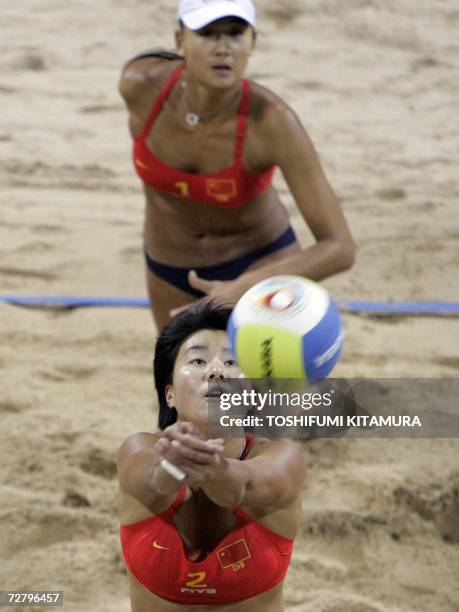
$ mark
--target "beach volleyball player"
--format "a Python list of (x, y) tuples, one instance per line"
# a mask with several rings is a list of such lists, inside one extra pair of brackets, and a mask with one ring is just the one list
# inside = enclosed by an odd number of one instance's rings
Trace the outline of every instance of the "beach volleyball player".
[(284, 610), (282, 590), (301, 516), (301, 488), (306, 473), (302, 453), (292, 443), (259, 439), (241, 431), (227, 439), (208, 439), (208, 414), (214, 402), (209, 402), (209, 382), (219, 379), (240, 377), (241, 373), (231, 355), (226, 331), (230, 309), (202, 301), (178, 314), (158, 337), (154, 361), (155, 383), (159, 401), (159, 431), (155, 433), (138, 433), (128, 438), (118, 452), (118, 472), (120, 487), (121, 540), (123, 556), (128, 570), (132, 612), (164, 612), (176, 610), (225, 610), (237, 612), (280, 612)]
[[(177, 53), (161, 50), (146, 52), (129, 61), (121, 73), (120, 90), (128, 109), (135, 169), (143, 182), (146, 199), (144, 242), (148, 289), (154, 317), (159, 329), (169, 321), (171, 312), (205, 295), (225, 303), (235, 303), (248, 288), (268, 277), (281, 274), (294, 274), (318, 280), (351, 267), (354, 256), (354, 245), (347, 225), (335, 195), (324, 174), (312, 143), (292, 109), (272, 92), (243, 76), (256, 42), (255, 8), (251, 0), (181, 0), (178, 9), (179, 26), (176, 35)], [(271, 181), (276, 167), (280, 168), (302, 217), (317, 242), (305, 250), (300, 248), (286, 212)]]

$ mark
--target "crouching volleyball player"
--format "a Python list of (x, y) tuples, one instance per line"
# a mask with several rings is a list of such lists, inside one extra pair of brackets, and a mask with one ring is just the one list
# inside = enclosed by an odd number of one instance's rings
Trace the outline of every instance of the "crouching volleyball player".
[(208, 439), (209, 381), (241, 377), (241, 372), (231, 355), (226, 330), (230, 310), (210, 303), (199, 303), (174, 318), (157, 339), (154, 362), (155, 384), (159, 401), (159, 431), (155, 433), (138, 433), (128, 438), (119, 450), (118, 463), (122, 552), (128, 571), (133, 612), (157, 612), (179, 610), (230, 610), (258, 612), (279, 612), (283, 610), (283, 584), (291, 559), (294, 539), (299, 528), (301, 512), (301, 489), (305, 474), (303, 455), (295, 446), (287, 442), (256, 439), (249, 433), (226, 439)]

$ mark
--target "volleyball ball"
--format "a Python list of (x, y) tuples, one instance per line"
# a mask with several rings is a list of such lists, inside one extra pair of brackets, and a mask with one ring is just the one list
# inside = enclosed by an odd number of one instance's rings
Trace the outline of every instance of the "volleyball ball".
[(326, 377), (333, 369), (341, 353), (343, 342), (342, 324), (338, 310), (326, 290), (316, 283), (299, 276), (284, 275), (269, 278), (255, 285), (240, 298), (231, 315), (228, 325), (228, 331), (232, 352), (244, 374), (249, 378), (288, 379), (301, 379), (312, 384)]

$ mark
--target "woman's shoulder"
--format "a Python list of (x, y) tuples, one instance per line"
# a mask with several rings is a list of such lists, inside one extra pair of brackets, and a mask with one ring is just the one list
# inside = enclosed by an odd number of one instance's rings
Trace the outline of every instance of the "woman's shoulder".
[(286, 135), (298, 133), (301, 123), (297, 115), (287, 102), (269, 89), (254, 81), (250, 80), (250, 99), (249, 104), (250, 132), (252, 141), (265, 148), (265, 143), (270, 142), (275, 147), (277, 143), (281, 143), (285, 141)]
[(131, 456), (139, 452), (152, 449), (160, 437), (162, 432), (139, 432), (129, 436), (128, 438), (124, 440), (119, 449), (117, 454), (118, 464), (126, 460)]
[(286, 101), (268, 88), (253, 80), (247, 79), (250, 87), (249, 111), (251, 119), (258, 121), (262, 121), (270, 118), (273, 114), (292, 111), (292, 109)]
[(152, 49), (141, 53), (130, 59), (124, 66), (122, 70), (119, 85), (119, 91), (128, 106), (142, 101), (145, 96), (150, 100), (155, 91), (159, 92), (166, 82), (174, 70), (184, 62), (184, 58), (175, 52), (163, 49)]

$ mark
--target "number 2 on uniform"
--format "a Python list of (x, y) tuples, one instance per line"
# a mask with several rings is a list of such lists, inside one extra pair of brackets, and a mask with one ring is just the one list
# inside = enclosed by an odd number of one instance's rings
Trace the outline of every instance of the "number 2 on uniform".
[(187, 582), (185, 586), (193, 588), (191, 587), (206, 588), (207, 586), (208, 585), (202, 583), (202, 581), (204, 581), (206, 577), (206, 572), (198, 572), (194, 573), (188, 573), (187, 576), (192, 579)]
[(189, 196), (189, 186), (187, 182), (176, 182), (175, 185), (175, 187), (179, 189), (181, 193), (181, 195), (186, 197)]

